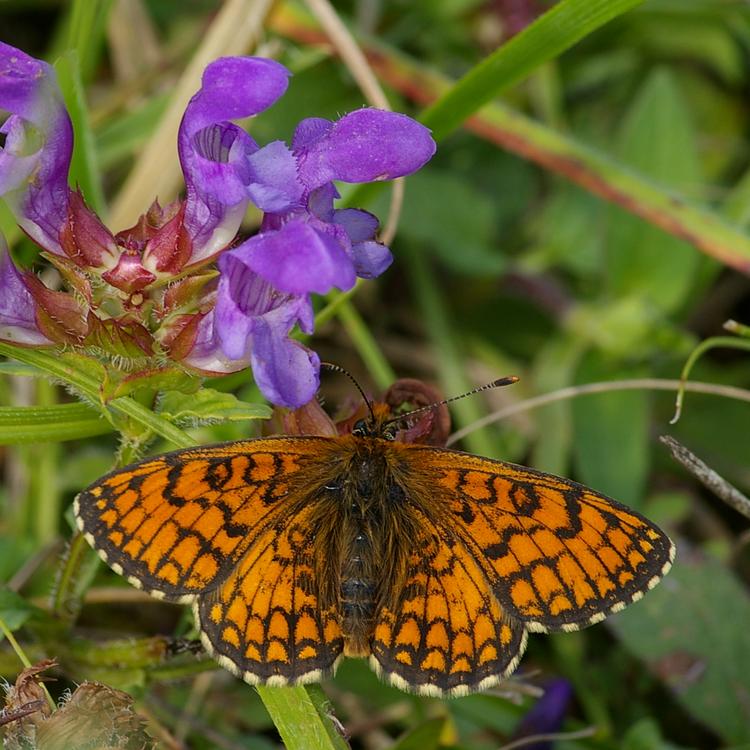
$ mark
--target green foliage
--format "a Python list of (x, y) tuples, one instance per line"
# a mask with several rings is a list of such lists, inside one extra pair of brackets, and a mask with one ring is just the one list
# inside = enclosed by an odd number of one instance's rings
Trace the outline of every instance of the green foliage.
[(689, 544), (678, 549), (678, 561), (666, 582), (647, 596), (639, 607), (624, 611), (612, 620), (613, 627), (626, 646), (645, 660), (673, 691), (692, 716), (709, 726), (727, 743), (750, 742), (750, 709), (747, 703), (747, 676), (750, 669), (750, 632), (746, 626), (750, 618), (750, 605), (745, 588), (717, 561), (691, 552)]
[(34, 609), (25, 599), (13, 591), (6, 589), (0, 589), (0, 618), (9, 630), (13, 631), (17, 630), (32, 616)]
[[(594, 736), (558, 742), (556, 747), (594, 750), (750, 748), (750, 611), (747, 520), (721, 505), (674, 464), (654, 437), (669, 430), (747, 494), (749, 404), (725, 397), (687, 393), (680, 422), (670, 428), (675, 396), (640, 389), (561, 399), (536, 410), (524, 410), (525, 399), (596, 381), (677, 378), (698, 341), (717, 336), (726, 317), (748, 323), (750, 188), (747, 107), (750, 8), (741, 0), (535, 0), (489, 3), (472, 0), (334, 4), (364, 47), (394, 107), (422, 118), (441, 141), (430, 167), (408, 181), (390, 272), (326, 302), (310, 346), (354, 372), (369, 393), (379, 394), (398, 374), (439, 383), (448, 396), (509, 373), (522, 376), (519, 385), (456, 402), (451, 408), (457, 426), (466, 426), (496, 409), (518, 408), (510, 419), (471, 434), (460, 447), (572, 477), (645, 512), (678, 539), (678, 563), (665, 581), (638, 603), (586, 632), (533, 636), (519, 675), (502, 692), (444, 701), (409, 695), (379, 681), (362, 660), (345, 660), (335, 678), (318, 687), (253, 690), (190, 649), (196, 635), (189, 612), (142, 595), (104, 566), (73, 528), (72, 497), (97, 476), (152, 451), (257, 435), (270, 410), (258, 401), (246, 372), (205, 383), (170, 365), (147, 372), (127, 372), (78, 355), (0, 346), (0, 441), (3, 463), (0, 508), (0, 618), (32, 662), (53, 655), (60, 661), (54, 695), (82, 680), (95, 679), (131, 692), (150, 717), (151, 731), (199, 750), (221, 746), (262, 748), (346, 748), (345, 731), (353, 748), (496, 750), (509, 740), (534, 701), (529, 687), (563, 675), (576, 691), (560, 732), (595, 726)], [(16, 2), (0, 9), (3, 39), (55, 62), (77, 135), (72, 177), (95, 208), (115, 203), (128, 171), (162, 119), (176, 81), (211, 32), (217, 4), (143, 1), (142, 44), (127, 48), (134, 70), (123, 71), (109, 46), (140, 37), (106, 25), (116, 3), (76, 1), (66, 4), (33, 3), (33, 18)], [(351, 70), (324, 45), (317, 22), (298, 3), (280, 2), (266, 20), (265, 46), (294, 72), (288, 96), (248, 126), (260, 143), (289, 135), (302, 116), (335, 117), (364, 103)], [(719, 349), (702, 346), (690, 379), (737, 388), (750, 386), (746, 341)], [(48, 272), (1, 202), (0, 227), (21, 265)], [(389, 192), (379, 185), (365, 190), (341, 185), (343, 200), (387, 216)], [(22, 667), (7, 638), (0, 641), (0, 674), (12, 682)], [(336, 380), (323, 378), (327, 404), (334, 413), (352, 394)], [(148, 39), (156, 39), (157, 61), (138, 66)], [(250, 214), (244, 230), (254, 232), (258, 216)]]
[[(620, 156), (624, 162), (663, 185), (677, 189), (682, 194), (691, 196), (701, 182), (690, 114), (684, 103), (679, 89), (670, 73), (663, 69), (657, 69), (645, 80), (624, 119), (618, 134)], [(634, 294), (651, 305), (668, 312), (682, 304), (690, 291), (700, 259), (700, 253), (689, 244), (664, 233), (620, 209), (614, 209), (614, 214), (608, 224), (606, 239), (607, 292), (614, 297)]]
[(174, 422), (183, 426), (215, 423), (225, 421), (239, 421), (271, 417), (271, 409), (263, 404), (253, 404), (242, 401), (230, 393), (224, 393), (207, 388), (203, 388), (195, 394), (186, 394), (175, 391), (165, 391), (160, 398), (157, 411), (161, 415)]

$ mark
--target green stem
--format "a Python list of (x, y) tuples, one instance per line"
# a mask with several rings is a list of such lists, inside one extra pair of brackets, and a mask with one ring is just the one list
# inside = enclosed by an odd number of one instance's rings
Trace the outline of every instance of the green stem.
[(358, 279), (353, 287), (345, 292), (333, 291), (326, 296), (327, 304), (316, 314), (315, 319), (316, 327), (319, 327), (337, 315), (340, 307), (354, 296), (362, 285), (364, 283), (362, 279)]
[(177, 447), (192, 447), (194, 442), (189, 435), (149, 410), (129, 397), (119, 397), (102, 405), (100, 394), (99, 380), (71, 364), (67, 359), (50, 354), (45, 351), (18, 347), (0, 341), (0, 354), (37, 367), (50, 375), (63, 381), (72, 387), (93, 404), (98, 405), (104, 413), (112, 412), (119, 416), (129, 417), (172, 443)]
[[(61, 495), (58, 482), (59, 470), (58, 462), (60, 455), (59, 446), (54, 443), (47, 445), (35, 446), (35, 451), (37, 462), (32, 473), (34, 488), (33, 496), (35, 535), (40, 544), (45, 544), (57, 537), (61, 511)], [(55, 400), (55, 387), (45, 379), (37, 381), (38, 401), (40, 405), (52, 407)]]
[(679, 419), (681, 415), (683, 404), (686, 384), (690, 373), (694, 365), (701, 356), (706, 352), (711, 349), (719, 347), (725, 347), (750, 351), (750, 339), (727, 337), (713, 337), (703, 341), (692, 351), (685, 364), (681, 373), (680, 384), (676, 398), (675, 413), (669, 424), (675, 424)]
[(518, 82), (543, 63), (552, 59), (607, 22), (640, 4), (644, 0), (561, 0), (547, 12), (475, 66), (444, 95), (427, 109), (420, 118), (424, 124), (433, 129), (436, 139), (440, 140), (458, 128), (468, 116), (509, 87)]
[(727, 331), (748, 339), (750, 339), (750, 326), (741, 324), (733, 320), (729, 320), (724, 323), (723, 328)]
[(395, 374), (374, 338), (356, 309), (350, 301), (345, 300), (338, 306), (337, 314), (356, 348), (366, 365), (370, 374), (381, 389), (387, 389), (396, 378)]
[(47, 442), (58, 442), (95, 436), (112, 432), (114, 428), (107, 420), (102, 418), (96, 411), (86, 404), (80, 402), (40, 406), (18, 407), (0, 407), (0, 445), (14, 445), (26, 443), (36, 444)]
[(75, 621), (82, 606), (85, 593), (89, 586), (98, 567), (98, 559), (81, 533), (75, 532), (63, 554), (60, 564), (59, 573), (54, 585), (51, 598), (51, 606), (52, 612), (63, 624), (72, 625)]
[(259, 686), (257, 690), (282, 739), (286, 750), (349, 750), (349, 744), (329, 719), (330, 705), (321, 688), (316, 685), (302, 687), (292, 687), (276, 688)]

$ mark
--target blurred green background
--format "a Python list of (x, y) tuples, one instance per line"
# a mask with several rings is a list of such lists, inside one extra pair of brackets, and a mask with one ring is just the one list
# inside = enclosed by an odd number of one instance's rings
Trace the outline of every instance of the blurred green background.
[[(489, 75), (426, 118), (440, 139), (437, 156), (408, 181), (389, 272), (365, 284), (319, 326), (310, 344), (326, 359), (347, 367), (371, 394), (382, 392), (394, 376), (421, 378), (451, 395), (506, 374), (520, 375), (519, 385), (458, 402), (453, 411), (456, 428), (503, 408), (514, 414), (463, 439), (462, 448), (575, 478), (632, 506), (663, 526), (678, 543), (678, 560), (670, 576), (641, 602), (586, 632), (531, 637), (527, 655), (507, 689), (450, 701), (413, 697), (381, 684), (364, 663), (348, 662), (323, 687), (354, 748), (456, 748), (488, 750), (508, 744), (544, 685), (561, 676), (572, 686), (572, 698), (555, 730), (568, 733), (593, 726), (591, 737), (555, 740), (554, 748), (750, 748), (750, 525), (677, 465), (656, 437), (671, 433), (739, 489), (750, 490), (750, 403), (728, 395), (687, 392), (681, 420), (673, 427), (674, 383), (693, 348), (731, 319), (750, 324), (750, 139), (750, 6), (743, 0), (650, 0), (610, 5), (612, 20), (602, 25), (586, 15), (596, 3), (523, 0), (361, 0), (334, 5), (363, 48), (394, 109), (416, 115), (490, 54), (505, 54)], [(51, 0), (6, 1), (0, 5), (1, 40), (57, 64), (76, 124), (79, 151), (74, 173), (88, 199), (121, 229), (158, 194), (165, 203), (180, 186), (138, 159), (155, 140), (177, 86), (200, 54), (268, 54), (284, 62), (294, 74), (288, 95), (251, 125), (258, 142), (288, 137), (302, 116), (336, 117), (366, 103), (348, 63), (340, 58), (315, 13), (316, 3), (137, 0), (68, 3)], [(58, 591), (64, 546), (72, 534), (70, 506), (73, 494), (111, 468), (118, 441), (113, 434), (61, 443), (4, 439), (0, 501), (0, 613), (33, 661), (55, 655), (61, 663), (52, 694), (90, 678), (129, 692), (164, 748), (273, 748), (280, 740), (255, 690), (190, 654), (172, 654), (165, 639), (191, 635), (191, 618), (182, 608), (147, 601), (118, 577), (82, 553), (69, 603), (49, 602), (49, 590)], [(19, 407), (72, 401), (66, 390), (8, 364), (0, 380), (0, 405)], [(692, 380), (750, 388), (750, 356), (743, 350), (717, 347), (697, 362)], [(586, 383), (638, 380), (634, 388), (558, 399), (539, 409), (523, 406), (531, 397)], [(258, 434), (259, 423), (239, 420), (189, 429), (198, 443)], [(343, 199), (387, 217), (391, 190), (345, 189)], [(3, 206), (0, 226), (18, 258), (43, 267)], [(260, 399), (244, 373), (210, 384), (249, 403)], [(322, 390), (332, 408), (351, 396), (349, 383), (327, 376)], [(21, 667), (7, 640), (0, 641), (0, 673), (12, 683)], [(221, 26), (221, 15), (232, 5), (259, 33)], [(246, 232), (257, 226), (257, 216), (248, 215)], [(149, 452), (170, 447), (156, 440)], [(163, 157), (176, 169), (176, 153)]]

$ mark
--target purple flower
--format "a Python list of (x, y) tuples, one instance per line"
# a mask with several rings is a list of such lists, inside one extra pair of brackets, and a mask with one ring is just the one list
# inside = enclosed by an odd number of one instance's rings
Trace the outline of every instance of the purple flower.
[(0, 340), (8, 341), (18, 344), (30, 346), (47, 345), (52, 343), (39, 329), (36, 318), (36, 306), (31, 294), (23, 282), (21, 275), (11, 260), (4, 238), (0, 234)]
[[(549, 735), (560, 731), (573, 698), (573, 689), (570, 683), (564, 678), (556, 678), (549, 681), (544, 687), (544, 693), (522, 719), (511, 736), (510, 740), (517, 740), (523, 738), (530, 738), (537, 735)], [(548, 740), (541, 740), (537, 742), (530, 742), (526, 747), (532, 750), (551, 750), (554, 743)]]
[(219, 257), (220, 278), (214, 324), (215, 334), (229, 358), (249, 356), (258, 385), (273, 403), (296, 408), (313, 398), (319, 382), (319, 361), (316, 355), (287, 337), (296, 322), (305, 333), (313, 332), (310, 293), (324, 294), (334, 288), (345, 290), (352, 288), (357, 277), (375, 278), (392, 263), (389, 249), (375, 240), (379, 220), (365, 210), (333, 208), (338, 193), (332, 181), (363, 182), (396, 178), (417, 171), (433, 154), (436, 147), (427, 129), (404, 115), (364, 108), (345, 116), (335, 123), (317, 118), (304, 119), (297, 128), (290, 149), (280, 142), (273, 142), (249, 156), (250, 180), (246, 189), (253, 202), (265, 212), (260, 233)]
[[(6, 140), (0, 150), (0, 193), (25, 231), (45, 250), (72, 293), (48, 290), (36, 276), (19, 274), (6, 253), (0, 261), (0, 338), (32, 344), (67, 344), (96, 356), (102, 349), (125, 357), (177, 360), (204, 373), (232, 372), (250, 364), (261, 390), (273, 402), (296, 407), (312, 398), (318, 384), (318, 356), (288, 338), (293, 327), (312, 333), (313, 318), (310, 294), (352, 288), (357, 276), (374, 279), (391, 263), (390, 251), (375, 240), (378, 220), (366, 211), (333, 207), (338, 194), (333, 181), (364, 182), (398, 177), (415, 171), (432, 156), (435, 147), (427, 129), (405, 116), (365, 108), (334, 121), (305, 119), (296, 130), (291, 149), (279, 140), (262, 147), (230, 120), (255, 115), (273, 104), (286, 90), (289, 73), (280, 63), (262, 58), (220, 58), (205, 69), (201, 88), (188, 104), (178, 134), (178, 152), (186, 183), (186, 198), (163, 208), (155, 202), (132, 228), (112, 234), (67, 183), (73, 145), (72, 126), (51, 66), (0, 42), (0, 108), (11, 114), (0, 129)], [(250, 201), (265, 213), (259, 234), (228, 251)], [(219, 255), (219, 284), (203, 269)]]
[[(108, 283), (131, 292), (133, 276), (138, 275), (138, 288), (211, 259), (234, 239), (250, 198), (243, 184), (249, 178), (247, 160), (259, 148), (252, 138), (227, 119), (251, 116), (270, 106), (287, 88), (288, 71), (275, 61), (258, 58), (222, 58), (210, 64), (204, 72), (202, 87), (188, 104), (178, 132), (178, 151), (186, 182), (186, 199), (178, 210), (166, 209), (164, 223), (144, 234), (140, 223), (114, 237), (66, 184), (73, 148), (72, 127), (51, 67), (6, 44), (0, 42), (0, 108), (12, 113), (0, 130), (7, 138), (0, 154), (0, 194), (15, 213), (18, 222), (39, 245), (50, 253), (71, 258), (78, 265), (103, 269), (111, 274)], [(122, 279), (117, 270), (120, 262), (126, 267)], [(143, 271), (134, 274), (134, 258)]]
[[(178, 148), (186, 184), (186, 198), (162, 209), (156, 202), (135, 226), (113, 235), (86, 205), (81, 194), (70, 189), (67, 182), (73, 147), (73, 132), (52, 67), (0, 41), (0, 110), (10, 113), (0, 130), (0, 193), (23, 228), (49, 256), (77, 297), (49, 290), (33, 276), (22, 277), (5, 255), (0, 280), (3, 314), (0, 338), (39, 344), (67, 344), (146, 356), (187, 354), (211, 297), (199, 294), (204, 284), (187, 285), (197, 294), (173, 293), (172, 278), (198, 272), (234, 239), (250, 199), (244, 186), (248, 179), (247, 159), (260, 148), (251, 137), (227, 119), (254, 115), (266, 108), (286, 90), (289, 72), (276, 61), (253, 58), (226, 58), (215, 61), (204, 72), (203, 85), (187, 106), (178, 134)], [(20, 322), (4, 323), (7, 312), (20, 309), (26, 333), (20, 337)], [(223, 371), (241, 369), (247, 362), (230, 363), (219, 354)]]

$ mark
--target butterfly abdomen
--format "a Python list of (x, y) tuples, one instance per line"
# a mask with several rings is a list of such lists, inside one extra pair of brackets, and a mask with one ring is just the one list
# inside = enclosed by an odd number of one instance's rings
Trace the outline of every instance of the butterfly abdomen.
[(339, 593), (341, 625), (345, 640), (345, 654), (352, 656), (366, 656), (369, 652), (369, 642), (374, 626), (379, 586), (377, 555), (380, 519), (377, 507), (379, 488), (378, 476), (373, 469), (373, 460), (378, 463), (378, 457), (362, 450), (354, 450), (342, 482), (342, 491), (339, 501), (344, 533), (340, 562)]
[(342, 628), (346, 641), (345, 652), (352, 656), (365, 656), (368, 652), (368, 643), (374, 624), (377, 587), (373, 571), (373, 558), (372, 539), (363, 525), (353, 527), (354, 536), (345, 547), (345, 553), (342, 566), (340, 584), (340, 593)]

